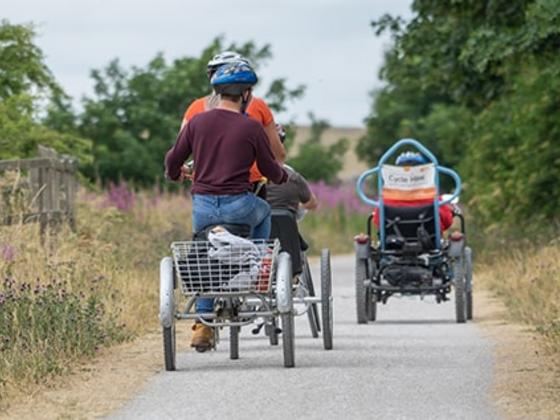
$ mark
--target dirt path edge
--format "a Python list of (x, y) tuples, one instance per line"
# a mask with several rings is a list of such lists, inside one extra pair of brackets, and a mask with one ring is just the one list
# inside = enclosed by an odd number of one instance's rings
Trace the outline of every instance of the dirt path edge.
[(513, 419), (560, 419), (560, 366), (556, 355), (547, 347), (545, 339), (535, 331), (533, 327), (513, 323), (509, 320), (507, 310), (500, 300), (487, 291), (482, 291), (475, 294), (475, 323), (481, 330), (483, 335), (493, 343), (494, 369), (494, 377), (491, 393), (491, 398), (495, 403), (500, 413), (504, 418)]

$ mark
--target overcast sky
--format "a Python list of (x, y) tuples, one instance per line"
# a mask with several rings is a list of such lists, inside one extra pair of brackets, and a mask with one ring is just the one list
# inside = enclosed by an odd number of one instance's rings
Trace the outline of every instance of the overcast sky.
[[(1, 0), (0, 18), (6, 18), (12, 23), (34, 22), (39, 25), (37, 42), (45, 54), (47, 63), (60, 83), (76, 100), (91, 92), (92, 86), (89, 75), (91, 69), (103, 67), (117, 56), (125, 66), (143, 66), (160, 51), (169, 59), (185, 56), (197, 56), (217, 35), (224, 35), (226, 42), (240, 43), (253, 40), (260, 45), (271, 43), (273, 58), (258, 73), (265, 87), (272, 78), (285, 77), (291, 85), (305, 84), (307, 88), (305, 96), (294, 104), (287, 113), (276, 117), (280, 122), (293, 118), (299, 123), (306, 123), (308, 111), (336, 126), (361, 126), (369, 111), (371, 103), (369, 92), (380, 85), (377, 74), (383, 59), (383, 52), (389, 45), (388, 37), (376, 38), (370, 26), (371, 21), (387, 12), (409, 18), (411, 0), (279, 0), (272, 2), (261, 0), (105, 0)], [(265, 89), (257, 89), (257, 95)]]

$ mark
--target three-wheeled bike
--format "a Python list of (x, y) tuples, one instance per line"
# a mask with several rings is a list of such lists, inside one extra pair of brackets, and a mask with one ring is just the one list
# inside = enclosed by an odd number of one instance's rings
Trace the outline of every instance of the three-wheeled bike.
[[(176, 370), (176, 320), (187, 320), (200, 322), (213, 328), (216, 344), (219, 340), (219, 330), (229, 327), (230, 349), (230, 359), (238, 359), (240, 331), (242, 327), (256, 323), (255, 334), (263, 328), (272, 345), (278, 344), (278, 336), (282, 338), (284, 367), (295, 367), (295, 351), (294, 316), (314, 310), (319, 303), (322, 307), (323, 319), (322, 325), (325, 349), (332, 348), (332, 299), (330, 261), (328, 251), (323, 253), (321, 264), (321, 283), (322, 295), (318, 297), (308, 291), (310, 279), (298, 280), (292, 273), (292, 260), (289, 252), (283, 251), (279, 239), (263, 240), (248, 239), (250, 230), (248, 225), (221, 224), (206, 227), (203, 232), (198, 232), (191, 241), (179, 241), (171, 244), (172, 256), (164, 257), (160, 264), (160, 320), (163, 330), (164, 358), (166, 371)], [(214, 311), (207, 313), (197, 313), (194, 308), (197, 298), (214, 298)], [(317, 328), (318, 317), (314, 317), (312, 328)], [(225, 236), (218, 238), (219, 234), (225, 232)], [(181, 299), (184, 306), (180, 307)]]

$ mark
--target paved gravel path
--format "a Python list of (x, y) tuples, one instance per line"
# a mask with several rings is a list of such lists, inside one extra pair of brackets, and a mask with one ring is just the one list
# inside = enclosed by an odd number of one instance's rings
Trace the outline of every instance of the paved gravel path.
[[(352, 257), (334, 257), (332, 263), (335, 306), (334, 351), (323, 351), (321, 339), (311, 339), (305, 317), (299, 317), (296, 326), (296, 369), (282, 368), (282, 346), (270, 347), (264, 335), (254, 337), (245, 330), (240, 343), (240, 360), (230, 361), (227, 339), (223, 339), (217, 352), (197, 354), (188, 350), (178, 355), (178, 371), (156, 375), (139, 395), (121, 410), (111, 415), (110, 419), (354, 419), (492, 419), (498, 417), (487, 394), (492, 375), (491, 348), (473, 324), (455, 324), (453, 302), (437, 305), (431, 298), (424, 301), (414, 298), (395, 298), (378, 308), (378, 321), (365, 325), (356, 325), (353, 280), (354, 261)], [(187, 349), (188, 343), (179, 343), (180, 348)]]

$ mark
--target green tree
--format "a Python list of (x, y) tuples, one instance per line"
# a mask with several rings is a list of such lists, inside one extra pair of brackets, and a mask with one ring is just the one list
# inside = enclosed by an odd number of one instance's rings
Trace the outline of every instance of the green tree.
[(375, 93), (371, 114), (367, 121), (367, 134), (360, 142), (357, 151), (366, 160), (375, 161), (386, 148), (400, 137), (416, 137), (438, 154), (442, 163), (458, 167), (465, 179), (467, 197), (478, 222), (484, 223), (515, 224), (525, 220), (554, 219), (560, 209), (560, 198), (545, 185), (558, 177), (558, 164), (560, 119), (551, 117), (558, 108), (558, 89), (557, 76), (560, 71), (560, 63), (557, 57), (560, 44), (560, 4), (554, 0), (495, 0), (487, 2), (476, 2), (465, 0), (414, 0), (413, 7), (414, 17), (408, 22), (387, 15), (372, 23), (378, 34), (388, 30), (393, 36), (393, 46), (387, 53), (380, 75), (387, 85)]
[(337, 175), (343, 167), (344, 156), (348, 148), (348, 140), (344, 138), (340, 139), (334, 144), (327, 146), (321, 143), (321, 139), (324, 131), (330, 127), (327, 121), (317, 119), (310, 113), (311, 125), (311, 131), (310, 136), (304, 143), (300, 145), (297, 156), (289, 160), (288, 164), (310, 181), (317, 181), (322, 180), (328, 183), (332, 183), (337, 180)]
[[(184, 111), (193, 100), (211, 92), (206, 73), (206, 65), (210, 58), (218, 52), (227, 49), (237, 50), (250, 59), (257, 68), (271, 55), (269, 46), (257, 47), (252, 41), (241, 45), (233, 44), (225, 45), (223, 39), (217, 38), (197, 57), (185, 57), (168, 62), (162, 54), (158, 54), (144, 67), (123, 68), (118, 60), (114, 60), (104, 69), (91, 71), (94, 84), (94, 95), (85, 99), (83, 112), (75, 118), (78, 132), (83, 136), (92, 139), (94, 144), (94, 161), (84, 169), (91, 179), (99, 178), (104, 182), (117, 180), (121, 178), (143, 185), (150, 185), (163, 175), (163, 156), (176, 138)], [(289, 99), (300, 97), (303, 87), (288, 88), (285, 80), (274, 80), (268, 90), (268, 95), (272, 100), (271, 106), (279, 111)], [(72, 121), (67, 116), (72, 113), (64, 102), (60, 102), (57, 108), (51, 109), (48, 121), (53, 126), (71, 129)]]
[(41, 117), (45, 112), (46, 104), (56, 101), (64, 101), (67, 97), (55, 80), (45, 63), (42, 51), (34, 44), (35, 32), (32, 25), (14, 25), (3, 19), (0, 24), (0, 159), (22, 158), (35, 155), (38, 143), (52, 147), (60, 152), (74, 155), (84, 162), (90, 159), (91, 142), (67, 132), (61, 132), (47, 127), (41, 123)]
[(33, 42), (36, 35), (34, 28), (31, 24), (21, 25), (13, 25), (3, 19), (0, 23), (0, 99), (6, 99), (13, 96), (32, 93), (61, 94), (61, 89), (55, 81), (49, 69), (44, 63), (44, 57), (42, 51)]

